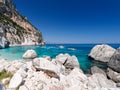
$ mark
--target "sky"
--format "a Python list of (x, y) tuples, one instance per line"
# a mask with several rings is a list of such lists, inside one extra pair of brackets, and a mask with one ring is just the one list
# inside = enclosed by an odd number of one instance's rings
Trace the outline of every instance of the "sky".
[(120, 43), (120, 0), (28, 0), (14, 0), (17, 9), (22, 15), (27, 17), (30, 22), (42, 32), (44, 40), (48, 43)]

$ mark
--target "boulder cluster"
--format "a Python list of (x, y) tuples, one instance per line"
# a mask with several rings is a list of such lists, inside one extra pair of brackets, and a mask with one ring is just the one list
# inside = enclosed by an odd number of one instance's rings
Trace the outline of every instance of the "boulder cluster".
[[(120, 81), (119, 79), (118, 81), (119, 76), (115, 78), (115, 76), (113, 79), (113, 76), (118, 75), (120, 74), (118, 72), (117, 74), (109, 69), (107, 70), (111, 72), (106, 73), (112, 77), (111, 79), (108, 79), (106, 74), (104, 71), (97, 67), (92, 67), (91, 72), (91, 74), (89, 75), (84, 74), (80, 67), (78, 60), (76, 56), (71, 56), (68, 54), (60, 54), (53, 59), (48, 56), (40, 58), (37, 57), (37, 53), (33, 50), (29, 50), (24, 53), (23, 58), (27, 58), (26, 62), (25, 60), (19, 61), (13, 60), (15, 61), (7, 61), (3, 59), (0, 60), (0, 71), (1, 73), (4, 69), (6, 72), (10, 72), (14, 75), (10, 78), (8, 77), (1, 80), (0, 89), (1, 90), (119, 90), (120, 88), (116, 86), (120, 85), (117, 83), (117, 84), (115, 83), (118, 82)], [(111, 80), (117, 80), (115, 82)], [(7, 85), (4, 83), (8, 82)], [(31, 56), (34, 55), (34, 57)], [(32, 60), (28, 60), (28, 59), (30, 59)]]
[(96, 45), (91, 51), (89, 55), (89, 57), (93, 58), (93, 59), (98, 61), (107, 63), (108, 68), (106, 72), (107, 76), (112, 80), (117, 83), (117, 86), (120, 86), (120, 48), (117, 49), (117, 50), (108, 45), (102, 44), (104, 45)]

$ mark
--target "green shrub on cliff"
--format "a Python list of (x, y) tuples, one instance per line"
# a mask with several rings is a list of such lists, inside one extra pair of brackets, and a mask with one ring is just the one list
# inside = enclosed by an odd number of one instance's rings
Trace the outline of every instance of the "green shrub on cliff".
[(17, 33), (20, 37), (23, 33), (24, 28), (20, 27), (22, 26), (17, 25), (17, 23), (13, 22), (10, 18), (6, 16), (1, 13), (0, 14), (0, 21), (2, 24), (9, 25), (13, 27), (17, 30)]
[(12, 73), (5, 71), (7, 70), (2, 70), (4, 71), (0, 72), (0, 81), (5, 78), (9, 78), (8, 77), (10, 78), (14, 75)]

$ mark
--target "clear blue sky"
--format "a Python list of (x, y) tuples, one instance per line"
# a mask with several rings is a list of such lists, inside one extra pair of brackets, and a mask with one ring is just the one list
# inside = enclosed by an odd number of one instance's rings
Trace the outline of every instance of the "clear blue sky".
[(14, 0), (14, 1), (16, 4), (17, 9), (22, 15), (27, 17), (31, 22), (34, 25), (43, 33), (43, 36), (46, 42), (53, 42), (72, 43), (119, 43), (120, 41), (120, 0)]

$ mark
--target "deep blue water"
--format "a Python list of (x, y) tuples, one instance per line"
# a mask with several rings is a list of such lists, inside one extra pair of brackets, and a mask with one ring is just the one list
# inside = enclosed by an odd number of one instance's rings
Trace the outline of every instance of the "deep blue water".
[[(61, 53), (67, 53), (71, 55), (76, 55), (79, 61), (80, 65), (83, 70), (83, 71), (87, 72), (92, 66), (96, 65), (100, 67), (104, 67), (103, 68), (106, 66), (102, 63), (98, 62), (92, 60), (88, 58), (88, 53), (89, 55), (90, 51), (96, 44), (48, 44), (45, 46), (17, 46), (4, 49), (0, 49), (0, 53), (1, 57), (2, 57), (8, 60), (17, 60), (22, 59), (22, 56), (26, 50), (33, 49), (36, 51), (39, 56), (40, 57), (47, 56), (51, 56), (51, 58), (55, 58), (56, 56), (57, 55)], [(120, 44), (111, 44), (109, 45), (117, 49), (120, 45)], [(64, 46), (64, 48), (61, 47)]]

